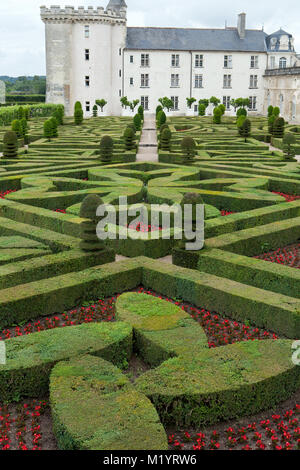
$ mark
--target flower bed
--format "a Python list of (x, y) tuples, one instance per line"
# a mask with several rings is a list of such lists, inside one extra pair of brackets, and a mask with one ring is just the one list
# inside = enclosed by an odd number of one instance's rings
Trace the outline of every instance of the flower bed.
[(300, 243), (281, 248), (274, 251), (267, 252), (261, 255), (255, 257), (256, 259), (260, 259), (274, 263), (285, 265), (295, 268), (300, 268)]
[(280, 192), (276, 192), (274, 191), (271, 193), (284, 197), (286, 200), (286, 202), (291, 202), (296, 200), (300, 200), (300, 195), (296, 196), (298, 195), (293, 195)]
[(211, 428), (200, 431), (174, 431), (169, 434), (169, 445), (171, 450), (191, 450), (195, 451), (208, 450), (226, 450), (230, 449), (239, 450), (275, 450), (279, 451), (286, 450), (300, 450), (300, 404), (297, 404), (279, 413), (266, 413), (263, 415), (254, 417), (256, 421), (251, 421), (251, 417), (229, 425), (222, 425), (217, 428)]

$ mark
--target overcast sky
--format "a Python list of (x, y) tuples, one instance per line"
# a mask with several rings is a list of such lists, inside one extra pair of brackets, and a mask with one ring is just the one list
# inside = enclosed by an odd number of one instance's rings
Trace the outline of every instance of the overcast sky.
[[(149, 1), (141, 0), (126, 0), (128, 7), (128, 26), (164, 26), (187, 27), (211, 27), (222, 28), (227, 20), (228, 26), (236, 26), (237, 14), (244, 10), (247, 14), (247, 28), (261, 29), (263, 25), (267, 33), (272, 33), (281, 27), (295, 36), (296, 50), (300, 53), (300, 0), (238, 0), (212, 0), (204, 2), (200, 0), (153, 0)], [(16, 76), (23, 75), (45, 75), (44, 34), (44, 26), (40, 19), (39, 6), (45, 4), (45, 0), (0, 0), (0, 75)], [(67, 4), (77, 6), (106, 6), (108, 2), (101, 0), (83, 0), (79, 1), (65, 0)], [(59, 4), (59, 0), (51, 0), (45, 5)], [(61, 3), (62, 7), (65, 3)]]

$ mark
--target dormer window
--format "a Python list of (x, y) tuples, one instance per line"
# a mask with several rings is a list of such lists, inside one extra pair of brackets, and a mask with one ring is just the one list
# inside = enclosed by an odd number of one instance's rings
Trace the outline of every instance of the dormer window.
[(282, 69), (287, 67), (287, 59), (285, 57), (281, 57), (279, 61), (279, 68), (281, 68)]

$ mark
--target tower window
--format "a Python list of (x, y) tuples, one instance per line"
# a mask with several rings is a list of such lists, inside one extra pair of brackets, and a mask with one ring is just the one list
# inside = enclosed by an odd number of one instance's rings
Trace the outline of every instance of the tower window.
[(144, 109), (146, 111), (150, 110), (149, 109), (149, 97), (147, 96), (142, 96), (141, 99), (141, 105)]
[(90, 77), (89, 76), (85, 76), (85, 86), (88, 87), (90, 86)]
[(88, 61), (90, 60), (90, 50), (89, 49), (85, 49), (85, 60)]
[(141, 74), (141, 87), (149, 87), (149, 74)]
[(202, 88), (203, 86), (203, 77), (204, 76), (196, 74), (198, 75), (195, 75), (195, 88)]
[(279, 68), (286, 68), (287, 66), (287, 59), (285, 57), (281, 57), (279, 61)]
[(119, 76), (121, 79), (122, 75), (122, 70), (120, 68), (119, 72)]
[(258, 68), (258, 56), (251, 56), (250, 65), (251, 68)]
[(84, 30), (85, 38), (89, 38), (90, 36), (90, 29), (89, 25), (85, 25)]
[(250, 88), (257, 88), (258, 86), (258, 76), (256, 75), (250, 75)]
[(130, 58), (130, 63), (134, 63), (134, 56), (131, 55)]
[(223, 96), (223, 105), (225, 106), (226, 110), (230, 110), (230, 106), (231, 98), (230, 96)]
[(149, 58), (149, 54), (141, 54), (141, 66), (144, 67), (148, 67), (150, 63)]
[(232, 55), (225, 55), (224, 58), (224, 68), (230, 68), (231, 70), (232, 66)]
[(179, 67), (180, 65), (180, 55), (178, 54), (173, 54), (172, 57), (171, 63), (172, 67)]
[(201, 68), (203, 67), (203, 57), (202, 53), (200, 56), (200, 54), (196, 54), (195, 57), (195, 67), (198, 68), (198, 67)]
[(172, 96), (171, 99), (173, 103), (173, 110), (178, 111), (179, 109), (179, 97), (177, 96)]
[(179, 74), (172, 74), (171, 77), (171, 87), (179, 87)]
[(255, 111), (257, 106), (257, 97), (255, 96), (251, 96), (249, 97), (250, 101), (249, 110)]
[(87, 100), (85, 104), (86, 104), (85, 108), (86, 106), (86, 112), (90, 112), (90, 102), (88, 101)]
[(231, 88), (231, 75), (224, 75), (223, 80), (223, 88)]
[(134, 79), (132, 78), (130, 78), (130, 85), (133, 86), (134, 84)]

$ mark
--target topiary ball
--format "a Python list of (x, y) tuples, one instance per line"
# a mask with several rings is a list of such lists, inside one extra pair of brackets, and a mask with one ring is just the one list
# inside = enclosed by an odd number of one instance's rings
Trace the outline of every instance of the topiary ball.
[(96, 220), (97, 218), (96, 213), (99, 206), (104, 204), (103, 201), (99, 195), (95, 194), (91, 194), (87, 196), (86, 196), (83, 201), (80, 208), (80, 212), (79, 214), (81, 218), (89, 219), (92, 220)]

